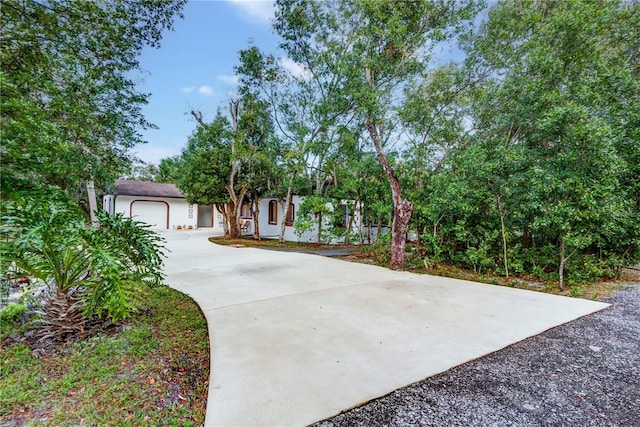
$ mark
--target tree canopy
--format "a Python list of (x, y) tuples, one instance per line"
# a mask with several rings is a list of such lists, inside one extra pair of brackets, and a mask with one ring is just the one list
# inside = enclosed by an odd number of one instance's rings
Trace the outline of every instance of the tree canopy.
[(10, 277), (30, 276), (46, 289), (42, 302), (43, 324), (51, 333), (45, 332), (44, 338), (65, 339), (67, 332), (83, 336), (86, 322), (97, 319), (120, 320), (134, 311), (140, 294), (145, 288), (162, 283), (162, 239), (141, 224), (127, 218), (99, 213), (95, 216), (100, 228), (86, 222), (86, 213), (96, 215), (94, 185), (103, 188), (129, 169), (132, 159), (129, 149), (142, 142), (140, 131), (150, 126), (140, 110), (150, 96), (136, 89), (135, 74), (141, 72), (137, 57), (144, 46), (158, 47), (163, 31), (171, 29), (174, 16), (179, 15), (185, 0), (136, 1), (0, 0), (0, 128), (2, 143), (0, 150), (0, 236), (0, 276), (3, 286)]
[[(640, 37), (640, 6), (634, 1), (583, 2), (579, 0), (522, 2), (507, 0), (486, 5), (475, 1), (323, 1), (277, 0), (273, 26), (287, 55), (305, 70), (294, 77), (281, 68), (275, 58), (252, 46), (241, 52), (237, 71), (241, 82), (239, 92), (260, 107), (260, 115), (247, 117), (262, 129), (267, 121), (274, 142), (261, 159), (281, 170), (270, 182), (270, 191), (289, 200), (293, 192), (309, 197), (304, 209), (321, 224), (327, 202), (348, 199), (360, 207), (370, 227), (383, 224), (393, 227), (391, 267), (403, 268), (407, 230), (418, 235), (417, 251), (411, 262), (431, 268), (441, 262), (509, 276), (530, 275), (563, 283), (617, 274), (622, 266), (640, 259), (640, 91), (638, 41)], [(458, 63), (437, 63), (431, 60), (439, 43), (458, 44), (466, 58)], [(254, 183), (240, 179), (236, 184), (250, 193)], [(238, 151), (229, 160), (231, 166), (248, 152)], [(299, 216), (299, 227), (310, 227), (309, 219)]]
[(77, 198), (78, 188), (86, 181), (94, 181), (100, 188), (126, 171), (131, 162), (130, 148), (143, 142), (140, 130), (152, 126), (142, 115), (141, 107), (146, 103), (149, 95), (138, 91), (132, 76), (141, 71), (137, 58), (143, 46), (158, 46), (164, 30), (171, 29), (174, 16), (179, 13), (186, 0), (168, 0), (149, 2), (112, 1), (101, 2), (53, 0), (44, 2), (11, 0), (1, 0), (0, 25), (2, 29), (2, 47), (0, 51), (1, 117), (0, 122), (2, 135), (1, 168), (2, 195), (38, 184), (59, 186)]

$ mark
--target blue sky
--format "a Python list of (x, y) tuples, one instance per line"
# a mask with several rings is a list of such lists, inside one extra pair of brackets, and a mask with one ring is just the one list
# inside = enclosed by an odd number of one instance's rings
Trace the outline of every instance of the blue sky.
[(217, 1), (192, 0), (183, 8), (184, 19), (176, 19), (174, 32), (165, 32), (159, 49), (145, 49), (140, 58), (141, 67), (145, 70), (138, 87), (141, 92), (151, 93), (150, 103), (142, 109), (147, 119), (160, 129), (144, 131), (143, 135), (149, 143), (135, 147), (134, 151), (139, 158), (147, 162), (156, 163), (162, 158), (180, 153), (196, 124), (188, 113), (192, 109), (203, 111), (205, 120), (212, 119), (218, 107), (225, 107), (229, 95), (235, 88), (233, 67), (238, 63), (238, 51), (248, 46), (250, 40), (265, 52), (278, 54), (278, 39), (271, 29), (270, 19), (273, 15), (273, 2), (257, 0), (243, 1), (239, 0)]
[[(197, 125), (189, 113), (193, 109), (201, 111), (206, 121), (212, 120), (217, 109), (226, 107), (230, 95), (236, 86), (233, 68), (238, 62), (238, 51), (248, 47), (250, 40), (263, 51), (280, 57), (283, 64), (295, 72), (296, 64), (284, 57), (282, 51), (278, 49), (279, 38), (273, 33), (270, 20), (273, 16), (274, 7), (272, 0), (192, 0), (184, 6), (184, 19), (176, 19), (174, 31), (165, 32), (159, 49), (145, 48), (139, 60), (145, 72), (138, 83), (140, 91), (151, 94), (149, 104), (142, 108), (147, 120), (157, 125), (159, 129), (143, 131), (143, 136), (148, 142), (133, 149), (134, 154), (145, 162), (157, 164), (160, 159), (178, 154)], [(440, 54), (440, 60), (460, 59), (460, 52), (447, 46)]]

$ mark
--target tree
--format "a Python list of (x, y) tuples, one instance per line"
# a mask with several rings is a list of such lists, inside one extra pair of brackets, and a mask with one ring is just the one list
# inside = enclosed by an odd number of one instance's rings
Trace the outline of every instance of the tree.
[(149, 2), (79, 2), (63, 0), (37, 1), (1, 0), (0, 5), (0, 23), (2, 46), (0, 53), (0, 129), (2, 137), (0, 180), (2, 251), (0, 258), (1, 274), (30, 274), (49, 285), (51, 296), (44, 318), (55, 336), (69, 330), (82, 331), (85, 324), (81, 316), (116, 321), (133, 311), (144, 283), (155, 285), (161, 283), (161, 238), (134, 222), (100, 213), (93, 219), (103, 222), (100, 227), (87, 227), (83, 214), (96, 215), (94, 186), (104, 187), (131, 165), (129, 149), (142, 141), (139, 131), (150, 126), (140, 111), (149, 96), (136, 90), (133, 79), (140, 70), (137, 57), (144, 45), (157, 47), (164, 29), (171, 29), (174, 15), (179, 14), (185, 0)]
[(55, 0), (45, 2), (10, 0), (2, 0), (0, 10), (0, 27), (2, 31), (2, 48), (0, 52), (1, 116), (0, 123), (3, 141), (1, 178), (3, 198), (14, 190), (31, 188), (34, 183), (57, 185), (77, 201), (85, 191), (77, 191), (92, 181), (101, 188), (127, 169), (131, 161), (127, 151), (142, 140), (139, 130), (151, 126), (142, 115), (141, 109), (149, 96), (136, 90), (132, 77), (139, 69), (137, 57), (144, 45), (158, 46), (163, 30), (171, 28), (174, 15), (179, 13), (186, 0), (173, 0), (153, 2), (82, 2)]
[[(399, 181), (385, 153), (385, 146), (393, 131), (396, 122), (393, 112), (394, 100), (403, 87), (424, 65), (428, 58), (430, 42), (442, 40), (450, 27), (464, 18), (470, 17), (475, 7), (471, 2), (463, 5), (453, 1), (432, 3), (420, 1), (410, 2), (376, 1), (313, 2), (280, 0), (276, 2), (277, 10), (274, 27), (284, 40), (282, 46), (293, 59), (308, 64), (311, 71), (316, 64), (326, 64), (326, 68), (340, 77), (336, 82), (348, 105), (353, 106), (366, 129), (390, 186), (394, 208), (391, 267), (395, 269), (403, 268), (406, 231), (412, 212), (412, 203), (403, 197)], [(337, 101), (334, 105), (345, 105)]]
[(110, 216), (104, 212), (97, 213), (101, 227), (88, 227), (78, 207), (72, 203), (62, 191), (48, 187), (41, 193), (33, 192), (17, 195), (5, 203), (1, 231), (0, 257), (3, 274), (10, 271), (14, 275), (30, 275), (46, 286), (41, 323), (37, 333), (41, 339), (52, 339), (60, 341), (86, 334), (91, 324), (103, 320), (116, 321), (125, 318), (138, 309), (138, 303), (147, 286), (157, 286), (162, 284), (162, 238), (139, 223), (121, 215)]
[(176, 155), (171, 157), (161, 159), (157, 167), (158, 170), (155, 179), (156, 182), (169, 183), (175, 183), (180, 175), (180, 157)]
[[(638, 36), (639, 9), (636, 4), (614, 1), (601, 4), (577, 1), (547, 1), (526, 3), (506, 1), (495, 5), (470, 51), (470, 62), (475, 67), (486, 69), (490, 77), (482, 89), (487, 93), (475, 107), (478, 126), (477, 141), (485, 141), (485, 152), (491, 152), (491, 144), (504, 146), (520, 160), (517, 168), (501, 168), (507, 175), (493, 167), (491, 184), (497, 201), (510, 205), (521, 229), (512, 231), (523, 236), (525, 248), (529, 246), (530, 232), (535, 233), (534, 244), (554, 250), (558, 279), (562, 290), (568, 263), (574, 258), (580, 263), (597, 253), (605, 263), (638, 259), (638, 241), (630, 236), (637, 232), (637, 178), (638, 139), (637, 128), (639, 98), (637, 48), (630, 46), (628, 40)], [(491, 155), (488, 159), (509, 158), (493, 150), (499, 156)], [(506, 176), (516, 177), (508, 183)]]
[[(178, 181), (178, 186), (187, 194), (187, 200), (198, 200), (205, 204), (218, 204), (218, 208), (225, 218), (225, 235), (233, 239), (240, 236), (241, 209), (247, 195), (253, 195), (254, 207), (254, 232), (259, 232), (257, 225), (257, 200), (263, 188), (268, 187), (273, 169), (269, 164), (277, 154), (277, 145), (273, 137), (272, 125), (267, 106), (247, 84), (242, 84), (237, 98), (229, 100), (229, 121), (219, 112), (212, 123), (208, 124), (204, 121), (200, 112), (194, 111), (190, 112), (198, 124), (196, 132), (183, 156), (182, 176)], [(211, 170), (211, 166), (218, 166), (223, 161), (228, 161), (228, 165)], [(226, 195), (221, 195), (220, 186), (223, 182)], [(204, 158), (210, 158), (211, 164), (206, 166)], [(224, 199), (224, 209), (219, 205)]]
[[(304, 72), (295, 75), (283, 69), (272, 55), (265, 55), (254, 46), (240, 52), (241, 64), (236, 69), (243, 87), (251, 91), (255, 96), (268, 104), (275, 132), (278, 137), (278, 152), (277, 161), (287, 172), (287, 178), (282, 180), (275, 192), (282, 196), (283, 216), (291, 202), (295, 187), (298, 194), (313, 195), (320, 198), (324, 197), (327, 189), (326, 182), (333, 181), (332, 170), (328, 170), (327, 166), (339, 149), (339, 138), (351, 118), (347, 114), (350, 110), (348, 103), (339, 91), (341, 87), (337, 82), (345, 77), (332, 73), (325, 63), (319, 62), (312, 63), (303, 62)], [(286, 223), (282, 221), (279, 242), (284, 242)], [(322, 229), (322, 216), (317, 214), (318, 229)], [(303, 179), (307, 181), (307, 188), (296, 185)]]
[(127, 179), (145, 181), (157, 181), (160, 172), (158, 166), (152, 163), (139, 163), (132, 166), (130, 173), (124, 175), (124, 178)]
[(177, 163), (176, 169), (179, 170), (175, 184), (185, 195), (188, 202), (193, 204), (208, 205), (214, 205), (224, 217), (225, 234), (229, 234), (228, 221), (228, 211), (226, 207), (229, 201), (229, 196), (227, 186), (231, 169), (231, 131), (229, 122), (219, 111), (213, 121), (208, 124), (202, 121), (189, 139)]

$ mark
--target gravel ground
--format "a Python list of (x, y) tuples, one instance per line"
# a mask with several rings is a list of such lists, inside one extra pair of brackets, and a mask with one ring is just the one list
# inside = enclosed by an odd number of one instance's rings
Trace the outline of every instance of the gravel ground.
[(640, 284), (636, 283), (616, 293), (606, 301), (613, 305), (604, 310), (557, 327), (486, 356), (396, 391), (349, 411), (313, 425), (317, 427), (348, 426), (610, 426), (640, 427)]

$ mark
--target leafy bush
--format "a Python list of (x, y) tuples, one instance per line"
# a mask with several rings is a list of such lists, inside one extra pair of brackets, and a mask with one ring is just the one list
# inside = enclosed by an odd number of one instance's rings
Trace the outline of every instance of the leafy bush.
[(303, 235), (308, 231), (313, 229), (317, 222), (310, 213), (301, 213), (297, 215), (297, 216), (294, 222), (294, 232), (298, 238), (298, 241), (300, 241)]
[(478, 273), (482, 273), (487, 269), (495, 266), (493, 260), (488, 253), (489, 249), (489, 245), (484, 242), (477, 248), (471, 247), (466, 250), (465, 255), (466, 262), (473, 267), (474, 272)]
[(431, 269), (435, 268), (436, 265), (443, 260), (443, 256), (444, 248), (438, 236), (434, 236), (431, 232), (425, 233), (421, 236), (422, 248), (419, 248), (423, 258), (422, 260), (424, 268)]
[(142, 224), (121, 215), (110, 216), (104, 212), (97, 213), (101, 226), (95, 227), (88, 226), (78, 208), (58, 192), (52, 192), (14, 196), (3, 205), (0, 252), (3, 262), (2, 266), (3, 276), (9, 267), (33, 276), (47, 287), (43, 304), (43, 324), (53, 330), (67, 324), (82, 332), (84, 318), (102, 319), (117, 321), (126, 317), (134, 310), (144, 288), (162, 284), (162, 238)]
[(7, 305), (7, 306), (0, 310), (0, 334), (3, 335), (7, 333), (14, 327), (16, 323), (23, 314), (27, 311), (27, 307), (22, 304), (11, 303)]
[(377, 264), (384, 265), (388, 264), (390, 262), (391, 252), (391, 239), (392, 237), (391, 232), (386, 232), (380, 234), (375, 242), (371, 246), (371, 250), (372, 256), (374, 260)]

